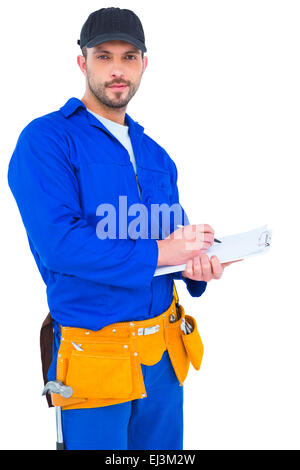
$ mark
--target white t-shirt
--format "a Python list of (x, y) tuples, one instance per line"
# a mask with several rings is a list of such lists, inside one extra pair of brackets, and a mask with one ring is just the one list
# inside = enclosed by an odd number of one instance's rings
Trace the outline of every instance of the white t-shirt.
[[(129, 133), (129, 128), (127, 125), (123, 125), (103, 117), (100, 115), (95, 113), (87, 108), (89, 112), (102, 122), (102, 123), (121, 143), (127, 150), (134, 169), (135, 175), (137, 174), (136, 167), (136, 163), (134, 154)], [(137, 184), (140, 195), (141, 195), (139, 185)]]

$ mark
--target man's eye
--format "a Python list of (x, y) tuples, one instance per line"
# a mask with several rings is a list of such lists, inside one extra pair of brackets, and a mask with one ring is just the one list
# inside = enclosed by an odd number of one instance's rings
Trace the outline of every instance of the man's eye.
[[(97, 56), (97, 59), (108, 58), (108, 56), (104, 55), (99, 55), (101, 56)], [(130, 60), (136, 59), (136, 56), (132, 55), (127, 55), (126, 58), (128, 57), (132, 58)]]

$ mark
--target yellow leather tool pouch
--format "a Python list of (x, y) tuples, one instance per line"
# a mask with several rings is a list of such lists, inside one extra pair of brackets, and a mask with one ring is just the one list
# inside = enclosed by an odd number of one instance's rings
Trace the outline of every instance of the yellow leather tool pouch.
[(106, 348), (91, 348), (87, 351), (72, 351), (65, 382), (68, 385), (72, 386), (74, 396), (81, 398), (127, 398), (131, 393), (133, 388), (131, 366), (131, 359), (129, 351), (122, 351), (123, 345), (105, 344)]
[(87, 408), (115, 404), (146, 396), (140, 362), (135, 350), (135, 346), (130, 337), (130, 331), (120, 324), (117, 329), (108, 327), (98, 331), (94, 331), (77, 328), (62, 327), (61, 332), (62, 336), (57, 359), (57, 380), (73, 388), (73, 394), (70, 399), (66, 399), (56, 394), (51, 394), (52, 402), (55, 406), (61, 406), (65, 409), (76, 408)]
[(174, 370), (179, 381), (181, 386), (185, 380), (188, 373), (190, 362), (189, 358), (186, 351), (182, 338), (182, 332), (180, 328), (181, 322), (185, 315), (184, 308), (180, 305), (178, 310), (179, 318), (178, 320), (172, 323), (168, 322), (166, 325), (166, 340), (167, 348)]
[[(203, 344), (197, 328), (197, 324), (195, 318), (189, 315), (186, 315), (183, 306), (179, 305), (178, 310), (179, 318), (176, 322), (167, 324), (166, 333), (167, 347), (174, 370), (180, 383), (183, 384), (184, 381), (188, 373), (190, 362), (196, 370), (200, 369), (203, 353)], [(186, 319), (193, 329), (192, 333), (184, 334), (180, 327), (181, 325), (182, 319)]]
[[(73, 394), (71, 398), (64, 398), (57, 394), (50, 394), (53, 406), (60, 406), (65, 409), (88, 408), (106, 406), (146, 397), (146, 393), (141, 365), (155, 365), (160, 359), (167, 348), (176, 375), (181, 385), (185, 381), (191, 361), (196, 370), (200, 368), (203, 352), (203, 347), (194, 317), (186, 315), (184, 309), (179, 303), (174, 289), (174, 294), (172, 302), (168, 309), (160, 315), (146, 320), (140, 321), (114, 323), (96, 331), (72, 327), (61, 327), (61, 340), (57, 360), (57, 380), (73, 388)], [(185, 317), (193, 328), (192, 334), (184, 335), (180, 327), (181, 321)], [(170, 318), (179, 318), (174, 322), (170, 322)]]
[(200, 368), (203, 356), (203, 349), (204, 351), (203, 345), (197, 326), (196, 320), (191, 316), (185, 314), (185, 318), (192, 327), (193, 331), (188, 334), (182, 334), (182, 340), (188, 356), (193, 366), (197, 370), (201, 369)]

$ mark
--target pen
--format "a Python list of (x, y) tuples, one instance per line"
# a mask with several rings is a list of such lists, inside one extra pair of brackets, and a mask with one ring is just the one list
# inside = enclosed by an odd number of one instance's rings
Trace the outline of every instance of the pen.
[[(219, 243), (223, 243), (221, 241), (215, 238), (214, 237), (214, 242)], [(185, 227), (182, 225), (177, 225), (177, 227)]]

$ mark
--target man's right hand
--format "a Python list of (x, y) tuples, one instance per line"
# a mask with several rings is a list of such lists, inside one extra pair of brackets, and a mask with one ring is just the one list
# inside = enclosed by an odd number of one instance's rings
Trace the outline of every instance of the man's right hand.
[(186, 264), (185, 263), (189, 260), (203, 253), (214, 243), (214, 231), (210, 225), (206, 224), (198, 224), (196, 225), (187, 225), (176, 230), (163, 240), (157, 240), (159, 251), (157, 266)]

